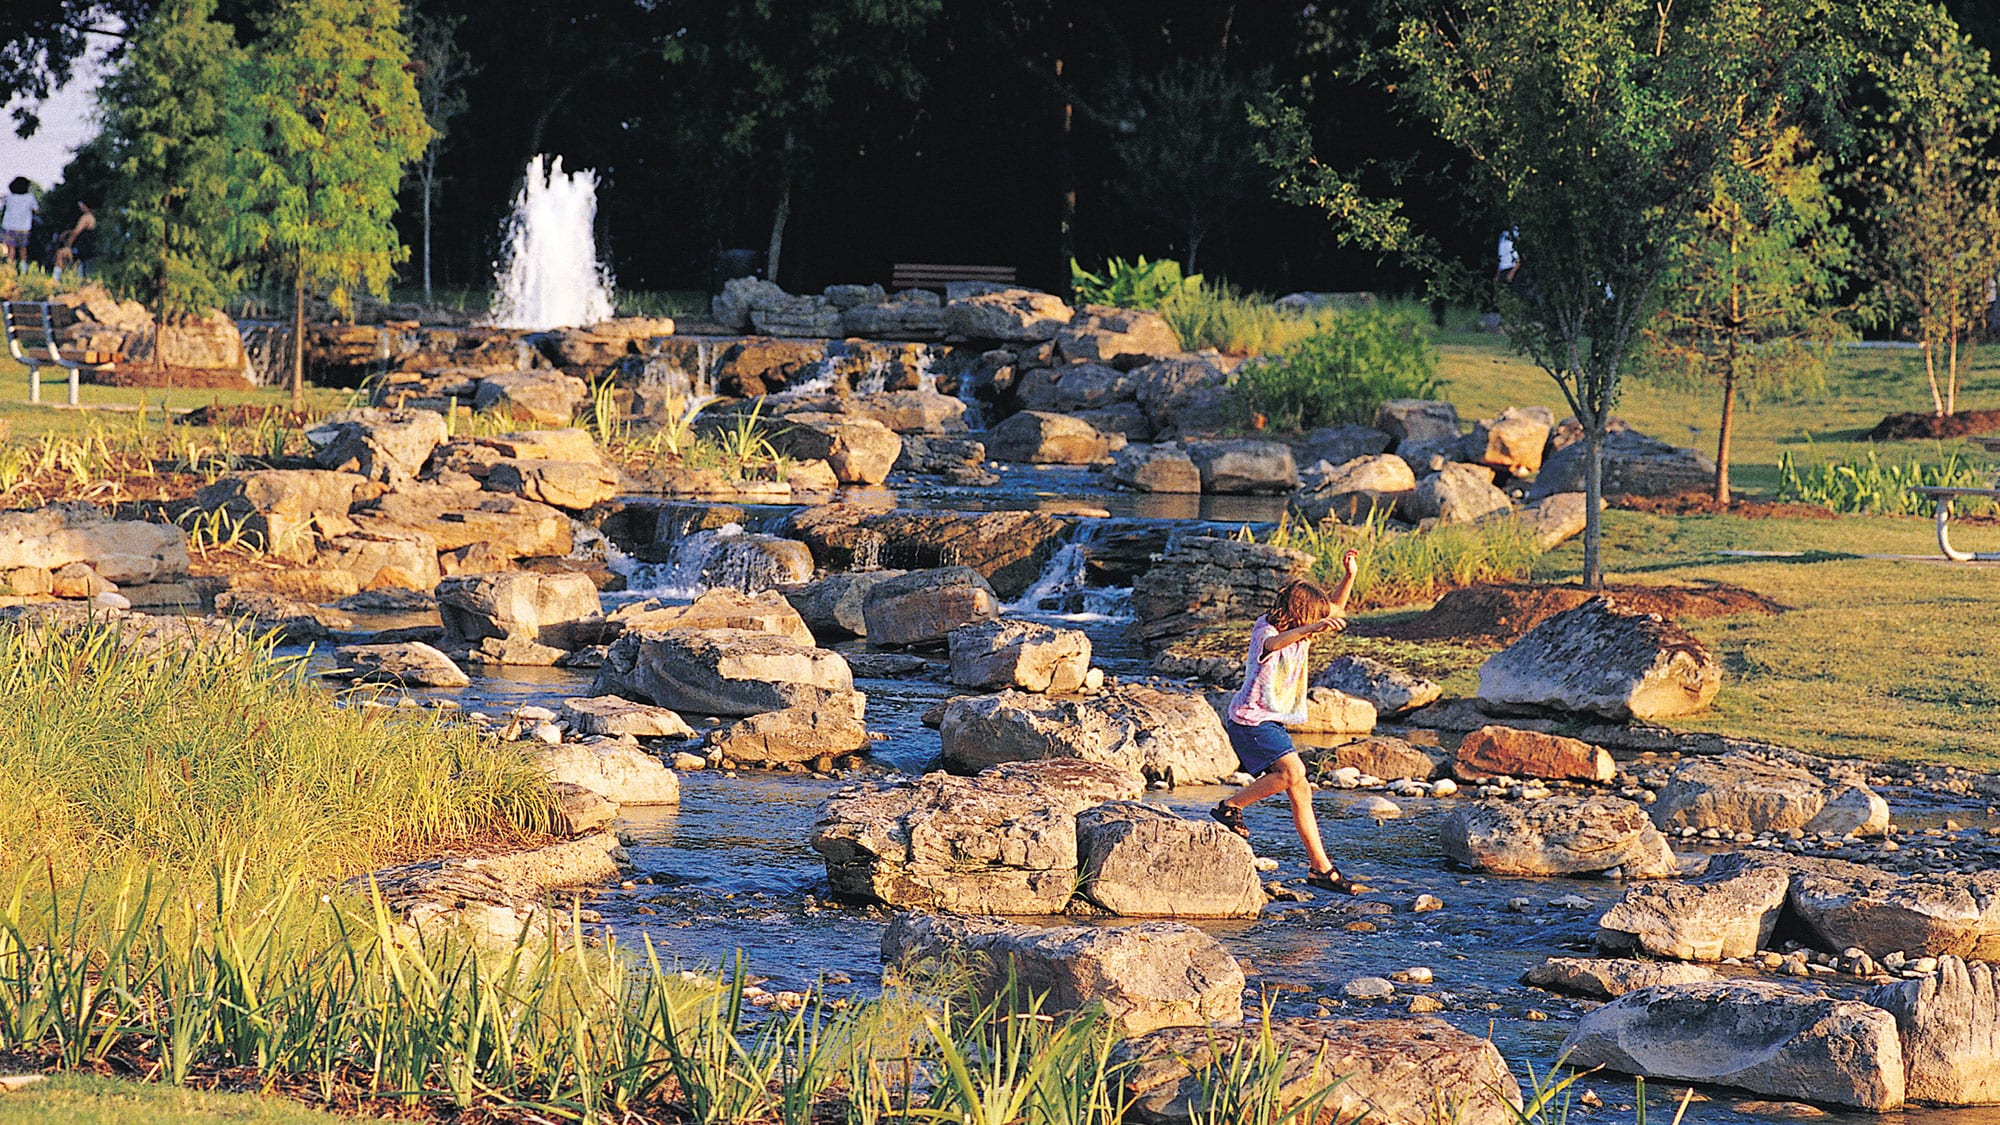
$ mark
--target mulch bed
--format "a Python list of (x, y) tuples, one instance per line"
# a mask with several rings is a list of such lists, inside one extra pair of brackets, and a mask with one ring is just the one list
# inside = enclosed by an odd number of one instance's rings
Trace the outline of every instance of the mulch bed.
[(1870, 440), (1942, 439), (2000, 430), (2000, 410), (1970, 410), (1944, 416), (1926, 412), (1899, 413), (1887, 416), (1865, 436)]
[(241, 370), (193, 368), (172, 366), (158, 367), (144, 363), (117, 365), (90, 375), (86, 381), (101, 385), (136, 388), (205, 389), (248, 389), (251, 385)]
[(1754, 519), (1789, 518), (1818, 519), (1837, 519), (1839, 514), (1815, 505), (1759, 501), (1733, 500), (1726, 507), (1717, 503), (1712, 493), (1692, 491), (1663, 497), (1621, 496), (1612, 501), (1613, 507), (1652, 514), (1680, 516), (1725, 514)]
[(1599, 592), (1612, 595), (1624, 606), (1670, 618), (1703, 618), (1749, 613), (1776, 614), (1788, 608), (1752, 591), (1728, 584), (1718, 583), (1693, 586), (1607, 585), (1603, 591), (1587, 591), (1579, 586), (1547, 584), (1481, 584), (1446, 593), (1430, 611), (1412, 619), (1380, 624), (1355, 622), (1352, 633), (1407, 641), (1480, 639), (1509, 643), (1548, 618), (1581, 605)]

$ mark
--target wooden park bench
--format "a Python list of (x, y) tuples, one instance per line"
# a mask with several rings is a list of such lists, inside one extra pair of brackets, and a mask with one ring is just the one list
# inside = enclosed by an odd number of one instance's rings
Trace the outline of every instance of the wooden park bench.
[(30, 403), (39, 403), (41, 399), (40, 367), (45, 366), (61, 367), (69, 372), (68, 404), (74, 406), (80, 402), (80, 370), (87, 368), (94, 371), (110, 368), (119, 358), (115, 353), (62, 349), (54, 336), (51, 306), (48, 302), (10, 301), (0, 307), (0, 322), (4, 322), (4, 332), (11, 357), (30, 369)]
[(919, 288), (936, 290), (943, 294), (947, 285), (954, 282), (979, 282), (1008, 286), (1016, 283), (1016, 270), (1012, 266), (894, 263), (892, 270), (892, 290)]

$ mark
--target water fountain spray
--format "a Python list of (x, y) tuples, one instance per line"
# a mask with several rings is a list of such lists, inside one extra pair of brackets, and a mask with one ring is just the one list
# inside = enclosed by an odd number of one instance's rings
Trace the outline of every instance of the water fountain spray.
[(592, 325), (613, 316), (611, 270), (597, 258), (594, 240), (597, 177), (593, 170), (564, 173), (561, 157), (537, 156), (528, 161), (525, 180), (509, 219), (502, 259), (496, 268), (496, 293), (491, 319), (493, 326), (539, 331)]

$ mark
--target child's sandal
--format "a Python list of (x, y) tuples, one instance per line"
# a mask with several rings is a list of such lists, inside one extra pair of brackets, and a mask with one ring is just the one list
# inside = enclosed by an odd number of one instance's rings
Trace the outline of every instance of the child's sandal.
[(1324, 872), (1310, 872), (1305, 881), (1310, 886), (1339, 894), (1356, 895), (1369, 892), (1369, 887), (1356, 883), (1336, 870), (1331, 870)]
[(1219, 803), (1209, 811), (1212, 818), (1233, 832), (1248, 840), (1250, 834), (1241, 812), (1238, 808), (1223, 803)]

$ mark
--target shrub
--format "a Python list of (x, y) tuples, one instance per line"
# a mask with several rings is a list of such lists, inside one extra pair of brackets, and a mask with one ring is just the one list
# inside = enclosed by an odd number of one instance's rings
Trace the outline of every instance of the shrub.
[[(1974, 468), (1957, 454), (1941, 454), (1941, 460), (1932, 464), (1913, 457), (1901, 463), (1883, 463), (1872, 448), (1859, 460), (1849, 464), (1836, 458), (1817, 461), (1802, 469), (1790, 450), (1780, 452), (1778, 500), (1819, 506), (1835, 512), (1869, 514), (1930, 514), (1935, 502), (1914, 491), (1926, 487), (1988, 487), (1992, 473)], [(1993, 501), (1969, 497), (1959, 498), (1960, 507), (1973, 514), (1996, 511)]]
[(1070, 262), (1072, 286), (1075, 298), (1079, 303), (1106, 305), (1124, 308), (1158, 309), (1166, 299), (1176, 294), (1199, 289), (1204, 281), (1202, 275), (1183, 276), (1179, 263), (1170, 259), (1150, 261), (1142, 256), (1134, 262), (1112, 257), (1101, 274), (1086, 271), (1074, 258)]
[(1381, 403), (1392, 398), (1432, 398), (1442, 386), (1436, 375), (1436, 353), (1420, 320), (1400, 312), (1326, 310), (1319, 316), (1324, 329), (1265, 360), (1248, 362), (1237, 371), (1236, 386), (1273, 426), (1303, 430), (1336, 423), (1371, 424)]

